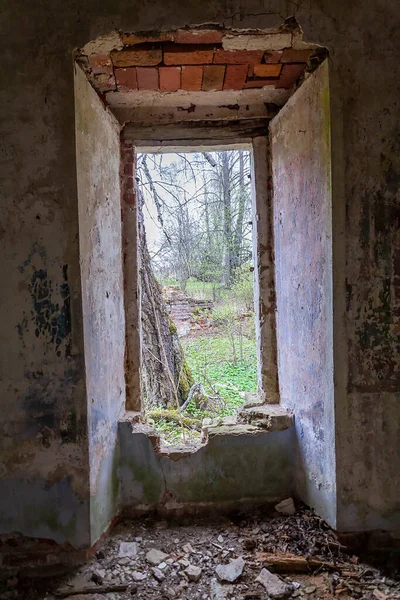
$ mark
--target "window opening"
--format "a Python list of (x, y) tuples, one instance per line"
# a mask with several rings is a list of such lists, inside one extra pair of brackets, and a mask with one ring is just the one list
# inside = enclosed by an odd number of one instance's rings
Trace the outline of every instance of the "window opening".
[(201, 427), (204, 419), (233, 416), (244, 401), (246, 393), (257, 391), (257, 362), (254, 302), (252, 243), (251, 152), (247, 150), (226, 150), (137, 155), (137, 169), (141, 313), (141, 368), (142, 402), (147, 421), (159, 431), (164, 444), (195, 444), (201, 442)]

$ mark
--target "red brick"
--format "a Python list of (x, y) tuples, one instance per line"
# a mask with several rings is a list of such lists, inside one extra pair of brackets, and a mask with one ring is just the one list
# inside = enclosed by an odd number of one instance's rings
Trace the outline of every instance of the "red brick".
[(287, 64), (283, 66), (281, 75), (277, 84), (276, 85), (277, 88), (283, 88), (287, 89), (292, 87), (305, 71), (305, 64)]
[(201, 90), (202, 85), (203, 73), (203, 66), (182, 66), (182, 89), (186, 90), (195, 91)]
[(255, 77), (266, 78), (275, 78), (279, 77), (282, 68), (282, 64), (259, 64), (253, 66), (253, 73)]
[(133, 34), (123, 33), (121, 36), (121, 40), (124, 46), (135, 45), (145, 43), (169, 42), (174, 40), (174, 32), (155, 32), (153, 33)]
[(134, 181), (133, 177), (129, 176), (124, 178), (124, 187), (125, 191), (129, 192), (133, 190), (134, 190)]
[(260, 88), (265, 86), (276, 85), (278, 81), (277, 79), (254, 79), (256, 80), (247, 81), (244, 86), (244, 89), (255, 88)]
[(89, 56), (90, 67), (91, 66), (93, 74), (100, 74), (104, 73), (110, 75), (112, 74), (113, 68), (112, 62), (109, 54), (93, 54)]
[(158, 69), (154, 68), (138, 67), (137, 70), (137, 77), (138, 89), (141, 90), (145, 89), (150, 90), (155, 90), (159, 88), (158, 77)]
[(188, 65), (211, 64), (213, 61), (214, 49), (209, 47), (190, 45), (181, 45), (167, 44), (164, 49), (164, 65)]
[(280, 62), (281, 56), (282, 58), (283, 51), (269, 51), (264, 54), (264, 62), (268, 64), (274, 64)]
[(178, 30), (175, 35), (175, 42), (182, 44), (218, 44), (222, 43), (222, 32), (215, 30)]
[(205, 91), (218, 91), (222, 90), (224, 81), (225, 71), (225, 65), (205, 65), (204, 70), (202, 89)]
[(119, 67), (142, 66), (144, 67), (149, 66), (156, 66), (162, 62), (162, 48), (153, 49), (155, 48), (138, 48), (133, 49), (127, 49), (119, 51), (112, 51), (111, 56), (114, 66)]
[(310, 49), (302, 49), (286, 48), (283, 53), (281, 60), (282, 63), (303, 63), (301, 62), (307, 63), (313, 51)]
[(126, 204), (131, 205), (135, 205), (136, 201), (136, 198), (134, 193), (124, 193), (123, 195), (123, 199)]
[(115, 68), (115, 75), (117, 87), (118, 90), (124, 92), (137, 89), (137, 85), (136, 68), (132, 67), (128, 68)]
[(133, 168), (133, 163), (129, 163), (124, 165), (124, 174), (127, 175), (133, 176), (134, 169)]
[(159, 67), (160, 86), (160, 90), (165, 91), (177, 91), (181, 86), (181, 67)]
[(262, 50), (258, 51), (251, 51), (241, 50), (229, 51), (220, 49), (216, 49), (214, 57), (214, 63), (219, 64), (255, 64), (260, 63), (264, 53)]
[(241, 65), (227, 65), (225, 79), (223, 89), (239, 90), (243, 89), (246, 80), (248, 69), (248, 65), (245, 64)]

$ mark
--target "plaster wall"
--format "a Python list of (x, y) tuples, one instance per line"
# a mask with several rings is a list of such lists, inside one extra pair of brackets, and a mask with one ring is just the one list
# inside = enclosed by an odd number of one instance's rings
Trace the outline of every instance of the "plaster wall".
[(333, 364), (331, 191), (330, 118), (328, 65), (326, 60), (296, 92), (270, 125), (272, 165), (277, 311), (278, 362), (281, 402), (283, 406), (295, 411), (297, 440), (296, 473), (298, 492), (305, 502), (314, 506), (333, 526), (336, 522)]
[(116, 471), (118, 459), (117, 423), (125, 404), (125, 379), (124, 374), (125, 328), (123, 292), (121, 224), (121, 197), (119, 181), (120, 159), (119, 125), (113, 115), (107, 111), (80, 68), (75, 66), (76, 134), (80, 250), (85, 359), (86, 367), (86, 386), (88, 402), (88, 424), (90, 479), (90, 513), (91, 543), (95, 542), (116, 513), (119, 487)]
[(292, 459), (293, 427), (280, 431), (266, 432), (261, 430), (256, 434), (245, 434), (235, 435), (234, 431), (222, 433), (210, 439), (207, 444), (194, 451), (189, 449), (186, 453), (167, 451), (155, 451), (151, 438), (127, 421), (120, 423), (121, 458), (120, 462), (121, 496), (121, 507), (125, 512), (156, 509), (174, 512), (180, 510), (194, 512), (208, 506), (214, 510), (219, 507), (238, 508), (239, 504), (253, 504), (275, 502), (291, 495), (293, 488)]
[[(4, 283), (0, 297), (0, 385), (2, 462), (1, 467), (1, 531), (15, 530), (80, 545), (89, 543), (87, 404), (84, 374), (76, 173), (72, 50), (117, 28), (127, 31), (167, 29), (209, 21), (239, 28), (258, 27), (274, 29), (293, 13), (304, 30), (304, 39), (329, 47), (331, 62), (331, 81), (335, 80), (336, 125), (332, 150), (340, 160), (341, 201), (333, 206), (334, 337), (337, 486), (340, 526), (359, 528), (381, 525), (378, 515), (384, 514), (387, 527), (397, 527), (400, 452), (397, 432), (399, 424), (399, 245), (398, 232), (400, 159), (398, 35), (400, 16), (397, 0), (371, 2), (330, 0), (290, 3), (285, 0), (212, 0), (207, 3), (197, 0), (182, 5), (173, 0), (154, 0), (150, 3), (83, 0), (78, 5), (54, 0), (51, 5), (17, 0), (2, 6), (0, 79), (4, 82), (0, 96), (0, 129), (2, 190), (0, 218), (0, 272)], [(63, 266), (67, 272), (70, 324), (59, 345), (52, 333), (65, 305)]]

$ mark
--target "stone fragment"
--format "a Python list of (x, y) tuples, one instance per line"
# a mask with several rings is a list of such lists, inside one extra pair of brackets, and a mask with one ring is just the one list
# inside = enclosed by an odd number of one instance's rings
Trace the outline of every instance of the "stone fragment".
[(163, 574), (161, 570), (156, 567), (152, 567), (151, 570), (154, 577), (160, 582), (164, 580), (165, 579), (165, 575)]
[(184, 573), (188, 576), (189, 581), (193, 581), (195, 582), (199, 581), (199, 580), (201, 576), (202, 570), (201, 568), (194, 565), (190, 565), (185, 569)]
[(240, 577), (242, 573), (244, 568), (245, 562), (241, 556), (236, 559), (232, 559), (228, 564), (221, 565), (217, 565), (216, 569), (216, 573), (220, 581), (234, 582)]
[(190, 543), (186, 543), (182, 548), (185, 554), (189, 554), (194, 553), (194, 550)]
[(144, 573), (137, 571), (133, 571), (131, 575), (133, 580), (137, 582), (139, 582), (145, 580), (147, 577), (148, 576)]
[(104, 575), (101, 575), (99, 571), (96, 570), (92, 572), (91, 580), (95, 583), (101, 586), (104, 580)]
[(377, 588), (373, 590), (372, 595), (374, 599), (379, 600), (388, 600), (388, 596), (383, 592)]
[(295, 514), (296, 510), (293, 499), (292, 498), (288, 498), (283, 500), (274, 506), (274, 509), (278, 512), (284, 514), (291, 515)]
[(284, 598), (292, 592), (292, 587), (287, 584), (281, 580), (278, 576), (272, 573), (265, 568), (263, 568), (260, 573), (256, 580), (258, 582), (265, 587), (267, 593), (270, 598), (275, 599)]
[(187, 568), (189, 565), (190, 564), (188, 560), (184, 558), (183, 558), (179, 560), (178, 563), (181, 567)]
[(157, 566), (168, 558), (168, 555), (161, 551), (153, 548), (148, 551), (146, 555), (146, 561), (155, 566)]
[(316, 591), (316, 587), (315, 585), (311, 585), (304, 588), (304, 592), (307, 594), (311, 594), (315, 592)]
[(231, 595), (233, 589), (233, 585), (222, 585), (214, 578), (212, 578), (210, 584), (210, 590), (211, 600), (224, 600)]
[(165, 562), (163, 562), (159, 564), (158, 567), (161, 570), (165, 569), (167, 567), (167, 563)]

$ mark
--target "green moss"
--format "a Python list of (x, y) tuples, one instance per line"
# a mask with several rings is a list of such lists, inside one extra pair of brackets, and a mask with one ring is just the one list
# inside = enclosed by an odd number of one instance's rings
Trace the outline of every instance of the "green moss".
[(169, 330), (171, 335), (175, 335), (177, 334), (177, 330), (176, 326), (173, 321), (171, 317), (169, 315)]
[(180, 413), (177, 409), (171, 408), (166, 409), (158, 409), (151, 411), (147, 413), (148, 418), (153, 420), (156, 424), (161, 421), (172, 422), (180, 425), (183, 421), (183, 425), (187, 427), (192, 427), (196, 425), (201, 423), (201, 419), (186, 416)]
[(187, 398), (191, 388), (195, 383), (192, 372), (185, 358), (182, 366), (179, 383), (179, 393), (184, 402)]

